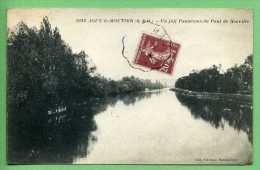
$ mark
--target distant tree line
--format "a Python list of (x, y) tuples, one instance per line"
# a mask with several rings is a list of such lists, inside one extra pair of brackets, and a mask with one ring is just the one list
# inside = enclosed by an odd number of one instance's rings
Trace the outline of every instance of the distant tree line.
[[(93, 77), (93, 78), (95, 85), (93, 86), (97, 88), (93, 90), (93, 94), (91, 95), (98, 96), (108, 96), (112, 95), (123, 94), (141, 91), (148, 89), (152, 90), (153, 89), (158, 89), (163, 88), (163, 86), (159, 81), (153, 82), (150, 80), (146, 80), (137, 78), (133, 76), (124, 77), (120, 80), (116, 81), (114, 80), (108, 79), (99, 75)], [(100, 89), (101, 90), (96, 90), (96, 89)]]
[(85, 99), (89, 97), (104, 97), (110, 95), (115, 95), (125, 93), (129, 93), (138, 91), (142, 91), (146, 89), (156, 89), (164, 87), (158, 82), (152, 82), (148, 80), (142, 80), (132, 76), (123, 78), (117, 81), (105, 78), (95, 73), (96, 67), (91, 64), (88, 55), (83, 51), (75, 54), (70, 47), (62, 39), (57, 27), (52, 29), (47, 17), (46, 16), (43, 20), (39, 29), (29, 27), (23, 22), (19, 23), (16, 30), (8, 33), (8, 87), (8, 100), (10, 105), (27, 102), (29, 104), (42, 103), (61, 103), (68, 99)]
[(202, 71), (194, 71), (187, 76), (182, 77), (177, 80), (175, 84), (175, 87), (189, 90), (193, 91), (216, 92), (231, 93), (252, 94), (252, 74), (253, 70), (252, 63), (252, 56), (250, 55), (245, 59), (244, 63), (240, 65), (236, 65), (230, 68), (225, 72), (221, 74), (221, 65), (218, 66), (214, 65), (210, 68), (201, 70)]

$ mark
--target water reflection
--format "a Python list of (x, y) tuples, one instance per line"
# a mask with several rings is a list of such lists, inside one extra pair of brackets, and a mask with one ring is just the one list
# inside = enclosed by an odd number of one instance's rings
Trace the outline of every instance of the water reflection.
[(72, 101), (62, 102), (64, 103), (55, 106), (51, 106), (31, 104), (25, 104), (14, 107), (9, 106), (8, 111), (9, 111), (8, 118), (8, 163), (13, 164), (20, 163), (24, 164), (37, 163), (72, 163), (76, 157), (86, 157), (88, 153), (88, 147), (90, 143), (95, 143), (98, 139), (90, 134), (97, 129), (96, 122), (93, 120), (95, 115), (107, 109), (108, 106), (114, 106), (118, 101), (122, 101), (126, 105), (133, 105), (138, 101), (144, 98), (149, 98), (153, 94), (157, 94), (154, 92), (152, 93), (146, 92), (144, 93), (138, 93), (105, 98), (93, 98), (80, 102), (73, 103)]
[(175, 93), (179, 101), (185, 106), (187, 106), (191, 113), (195, 118), (200, 118), (211, 124), (212, 126), (216, 128), (220, 128), (224, 129), (225, 123), (226, 122), (231, 126), (238, 131), (242, 130), (243, 131), (247, 133), (249, 141), (252, 143), (252, 104), (243, 102), (227, 100), (215, 100), (199, 99), (195, 97), (187, 96), (177, 92)]

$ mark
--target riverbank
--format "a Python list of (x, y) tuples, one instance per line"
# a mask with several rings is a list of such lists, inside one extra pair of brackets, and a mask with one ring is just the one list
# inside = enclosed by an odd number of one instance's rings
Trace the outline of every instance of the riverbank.
[(196, 99), (204, 99), (215, 100), (219, 100), (224, 99), (230, 101), (235, 101), (246, 102), (251, 103), (252, 101), (252, 95), (244, 94), (239, 94), (227, 93), (209, 92), (202, 92), (192, 91), (184, 89), (176, 88), (171, 88), (170, 90), (178, 93), (182, 95), (198, 98)]

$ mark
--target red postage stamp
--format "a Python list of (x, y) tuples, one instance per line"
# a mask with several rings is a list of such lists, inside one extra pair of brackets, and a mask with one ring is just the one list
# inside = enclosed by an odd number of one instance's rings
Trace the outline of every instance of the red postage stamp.
[(174, 65), (180, 45), (180, 44), (172, 42), (172, 41), (160, 38), (147, 34), (143, 33), (138, 49), (134, 62), (136, 64), (141, 65), (145, 67), (163, 72), (167, 73), (168, 74), (172, 74)]

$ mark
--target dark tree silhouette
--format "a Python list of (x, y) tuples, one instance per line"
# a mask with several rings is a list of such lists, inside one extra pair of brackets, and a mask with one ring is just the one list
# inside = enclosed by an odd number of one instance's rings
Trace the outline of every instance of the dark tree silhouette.
[[(7, 108), (8, 112), (8, 163), (15, 163), (47, 162), (51, 163), (60, 162), (73, 162), (73, 156), (79, 153), (86, 155), (87, 142), (90, 137), (90, 132), (96, 129), (95, 123), (93, 119), (94, 115), (106, 108), (108, 101), (112, 102), (120, 96), (123, 101), (128, 104), (134, 103), (138, 98), (125, 94), (132, 94), (147, 89), (154, 89), (163, 87), (159, 82), (153, 83), (148, 80), (142, 80), (131, 76), (125, 77), (118, 81), (108, 79), (100, 75), (95, 72), (96, 68), (90, 63), (89, 56), (83, 51), (74, 54), (72, 50), (61, 37), (58, 28), (53, 29), (46, 16), (42, 22), (40, 28), (31, 28), (22, 22), (18, 24), (15, 31), (8, 33), (8, 45), (7, 49), (8, 63), (8, 82), (7, 86), (8, 104)], [(122, 97), (123, 94), (129, 97)]]
[(231, 68), (230, 68), (224, 73), (220, 73), (221, 65), (217, 66), (213, 65), (211, 68), (200, 70), (202, 71), (195, 71), (186, 76), (179, 78), (176, 82), (175, 87), (189, 90), (194, 91), (214, 92), (233, 93), (252, 94), (252, 56), (248, 56), (243, 64), (239, 65), (240, 66), (236, 65)]

